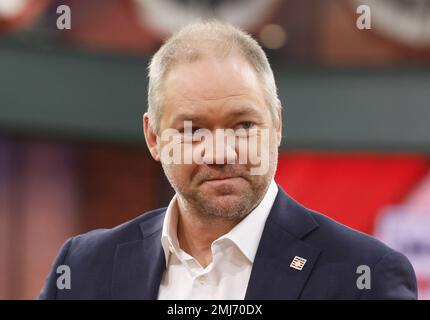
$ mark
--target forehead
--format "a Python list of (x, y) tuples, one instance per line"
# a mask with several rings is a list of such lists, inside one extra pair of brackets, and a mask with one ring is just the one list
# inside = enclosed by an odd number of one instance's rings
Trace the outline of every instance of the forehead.
[(168, 121), (177, 118), (177, 114), (194, 114), (203, 117), (217, 116), (220, 118), (230, 116), (237, 116), (249, 111), (264, 117), (269, 110), (265, 102), (261, 83), (255, 71), (245, 59), (238, 55), (231, 55), (223, 59), (208, 57), (192, 62), (179, 63), (170, 70), (166, 76), (163, 87), (163, 92), (165, 96), (162, 115), (162, 120)]

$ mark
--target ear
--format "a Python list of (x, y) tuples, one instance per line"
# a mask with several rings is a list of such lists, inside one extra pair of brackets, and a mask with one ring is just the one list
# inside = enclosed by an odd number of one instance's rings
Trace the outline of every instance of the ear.
[(282, 138), (282, 107), (279, 107), (277, 113), (278, 111), (278, 118), (279, 120), (276, 129), (275, 128), (277, 139), (278, 147), (280, 147)]
[(147, 146), (152, 156), (156, 161), (160, 161), (160, 157), (158, 145), (157, 136), (149, 122), (149, 117), (147, 111), (143, 116), (143, 126), (144, 134)]

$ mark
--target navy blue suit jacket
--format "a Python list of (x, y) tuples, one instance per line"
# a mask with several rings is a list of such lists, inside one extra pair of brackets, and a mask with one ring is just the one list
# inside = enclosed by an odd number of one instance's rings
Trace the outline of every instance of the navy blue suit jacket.
[[(254, 262), (246, 293), (245, 299), (417, 299), (416, 279), (413, 268), (406, 257), (371, 237), (351, 229), (302, 206), (288, 195), (279, 186), (279, 191), (265, 225)], [(160, 282), (165, 266), (165, 259), (160, 239), (166, 207), (145, 214), (112, 229), (106, 230), (97, 230), (71, 238), (63, 246), (54, 263), (53, 267), (39, 296), (40, 299), (156, 299)], [(58, 265), (68, 265), (71, 271), (71, 289), (58, 289), (56, 283), (59, 276), (56, 271)], [(358, 289), (357, 284), (357, 268), (360, 264), (370, 267), (370, 289)], [(301, 271), (289, 266), (296, 255), (307, 260)]]

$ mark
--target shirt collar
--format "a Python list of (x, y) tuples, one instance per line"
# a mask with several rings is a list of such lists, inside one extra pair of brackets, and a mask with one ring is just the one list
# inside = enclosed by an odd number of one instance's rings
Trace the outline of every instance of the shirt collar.
[[(258, 205), (243, 220), (227, 233), (214, 241), (213, 245), (224, 239), (228, 239), (235, 243), (235, 244), (252, 264), (253, 263), (264, 227), (266, 221), (275, 200), (278, 190), (278, 188), (273, 178), (265, 195)], [(167, 266), (170, 255), (173, 252), (180, 257), (185, 258), (192, 258), (180, 249), (179, 243), (177, 237), (177, 229), (178, 215), (177, 196), (176, 193), (168, 205), (163, 224), (161, 241), (165, 256)]]
[(256, 208), (247, 215), (244, 219), (225, 235), (214, 241), (215, 243), (224, 238), (232, 240), (247, 258), (253, 263), (267, 218), (270, 212), (277, 194), (278, 188), (273, 178), (266, 193), (266, 194)]

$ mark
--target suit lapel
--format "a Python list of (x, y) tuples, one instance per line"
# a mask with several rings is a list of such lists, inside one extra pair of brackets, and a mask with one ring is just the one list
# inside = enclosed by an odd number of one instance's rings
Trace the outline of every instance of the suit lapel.
[[(258, 299), (298, 299), (312, 271), (314, 265), (317, 260), (321, 250), (312, 246), (301, 240), (307, 235), (319, 227), (314, 219), (307, 213), (306, 209), (290, 197), (279, 187), (279, 191), (266, 223), (260, 242), (254, 262), (253, 267), (247, 289), (245, 299), (249, 300)], [(293, 269), (290, 265), (296, 256), (307, 260), (301, 270)]]
[(161, 233), (164, 214), (160, 214), (144, 221), (139, 225), (144, 236), (143, 239), (118, 245), (115, 256), (112, 283), (112, 299), (142, 299), (147, 300), (156, 299), (158, 294), (158, 290), (165, 265), (165, 259), (161, 243)]

